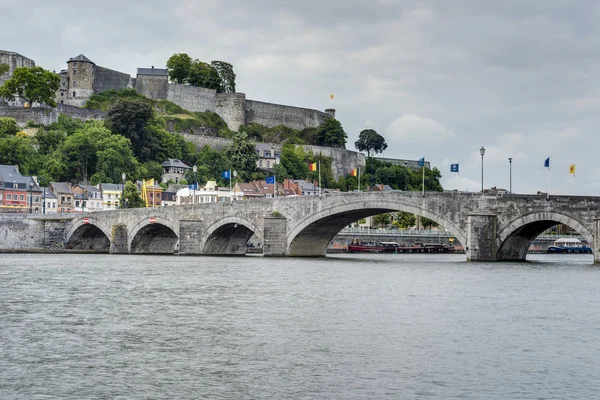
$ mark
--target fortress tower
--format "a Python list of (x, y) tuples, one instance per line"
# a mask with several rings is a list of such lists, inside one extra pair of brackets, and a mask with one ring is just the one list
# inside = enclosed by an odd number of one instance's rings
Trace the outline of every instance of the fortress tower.
[(94, 92), (94, 86), (96, 67), (95, 63), (90, 60), (82, 54), (70, 59), (67, 62), (68, 69), (60, 72), (61, 79), (60, 96), (56, 102), (82, 107), (89, 98)]

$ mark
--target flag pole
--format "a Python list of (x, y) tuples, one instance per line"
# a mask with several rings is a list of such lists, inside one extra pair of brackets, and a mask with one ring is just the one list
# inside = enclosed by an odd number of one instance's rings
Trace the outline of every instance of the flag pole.
[(425, 168), (425, 163), (423, 163), (423, 165), (422, 170), (423, 168), (422, 174), (423, 172), (422, 179), (422, 196), (424, 196), (424, 178), (425, 172), (424, 174)]
[(275, 200), (276, 196), (276, 184), (277, 186), (276, 180), (276, 176), (274, 173), (274, 186), (273, 197)]
[(360, 192), (360, 167), (357, 167), (358, 171), (358, 192)]
[(550, 168), (548, 165), (547, 180), (547, 185), (546, 189), (547, 195), (546, 199), (548, 200), (549, 198), (549, 189), (550, 173)]
[[(230, 196), (232, 193), (232, 180), (231, 169), (229, 169), (229, 190), (230, 188), (229, 192)], [(233, 196), (231, 200), (233, 203)]]

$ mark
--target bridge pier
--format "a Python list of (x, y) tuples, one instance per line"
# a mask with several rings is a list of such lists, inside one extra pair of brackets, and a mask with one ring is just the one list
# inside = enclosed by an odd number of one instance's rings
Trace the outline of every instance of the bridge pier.
[(287, 255), (287, 218), (280, 216), (268, 216), (264, 218), (263, 254), (264, 256), (279, 257)]
[(482, 212), (480, 213), (468, 214), (467, 219), (467, 243), (465, 248), (468, 261), (496, 261), (497, 253), (497, 214)]
[(179, 255), (193, 255), (202, 254), (201, 241), (202, 243), (202, 220), (180, 220), (179, 235)]
[(594, 218), (593, 223), (593, 246), (592, 250), (594, 257), (594, 263), (600, 263), (600, 218)]
[(110, 247), (109, 254), (125, 254), (129, 253), (128, 242), (128, 230), (126, 224), (116, 224), (118, 225), (113, 225), (111, 230)]

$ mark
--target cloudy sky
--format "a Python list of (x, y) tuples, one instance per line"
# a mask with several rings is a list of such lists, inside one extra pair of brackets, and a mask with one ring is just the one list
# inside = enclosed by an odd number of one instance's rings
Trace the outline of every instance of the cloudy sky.
[[(237, 89), (251, 99), (318, 109), (334, 108), (349, 137), (347, 148), (352, 149), (361, 129), (373, 128), (385, 137), (389, 146), (384, 156), (416, 159), (423, 156), (442, 171), (445, 189), (479, 190), (481, 186), (481, 166), (480, 147), (485, 146), (484, 185), (509, 188), (509, 156), (512, 160), (512, 184), (514, 192), (531, 193), (547, 188), (547, 170), (542, 166), (547, 156), (551, 158), (550, 192), (600, 195), (600, 90), (597, 84), (600, 60), (600, 3), (590, 0), (506, 0), (500, 1), (468, 0), (305, 0), (301, 1), (261, 0), (165, 0), (44, 1), (0, 0), (0, 47), (34, 59), (36, 64), (55, 71), (65, 67), (67, 58), (83, 53), (97, 64), (134, 75), (137, 67), (163, 66), (170, 55), (181, 51), (205, 61), (224, 60), (233, 64), (237, 75)], [(450, 172), (450, 163), (460, 163), (460, 176)], [(577, 163), (575, 178), (567, 172), (570, 164)]]

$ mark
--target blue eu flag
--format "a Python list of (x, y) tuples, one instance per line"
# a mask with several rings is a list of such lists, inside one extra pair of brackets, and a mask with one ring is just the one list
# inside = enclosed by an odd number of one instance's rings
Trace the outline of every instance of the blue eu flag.
[(230, 171), (228, 170), (222, 172), (222, 178), (229, 179), (230, 179)]
[(418, 165), (422, 167), (425, 165), (425, 159), (424, 157), (418, 160)]
[(451, 172), (455, 172), (458, 173), (459, 171), (459, 164), (451, 164), (450, 168)]
[(275, 176), (269, 176), (267, 177), (266, 178), (266, 183), (269, 184), (274, 184), (275, 182)]
[(545, 160), (544, 165), (544, 167), (549, 168), (550, 166), (550, 157), (549, 157)]
[(195, 184), (188, 185), (188, 189), (191, 190), (198, 190), (198, 185), (197, 183), (193, 183)]

